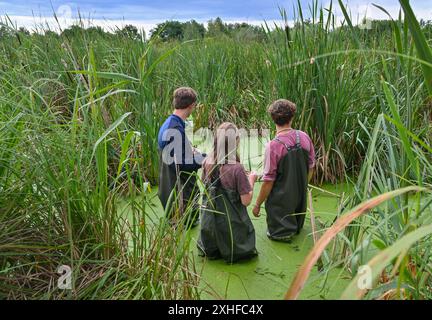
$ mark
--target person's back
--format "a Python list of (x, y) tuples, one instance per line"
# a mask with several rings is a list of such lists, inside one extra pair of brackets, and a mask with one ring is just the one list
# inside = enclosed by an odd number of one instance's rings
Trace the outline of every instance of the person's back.
[(305, 217), (307, 186), (315, 161), (315, 155), (312, 141), (304, 131), (291, 129), (291, 124), (295, 111), (295, 105), (287, 100), (277, 100), (269, 109), (277, 128), (277, 136), (266, 145), (263, 184), (254, 209), (254, 214), (259, 216), (259, 209), (264, 200), (267, 214), (267, 234), (270, 239), (283, 241), (287, 241), (294, 235), (299, 233), (303, 226)]
[[(195, 174), (200, 167), (205, 154), (200, 154), (193, 149), (185, 133), (185, 120), (192, 112), (196, 104), (196, 94), (194, 90), (190, 88), (178, 88), (174, 93), (173, 105), (175, 109), (173, 114), (168, 117), (159, 130), (158, 140), (160, 164), (158, 196), (169, 218), (174, 223), (179, 222), (176, 220), (185, 219), (186, 226), (193, 226), (197, 224), (198, 218), (198, 203), (199, 191)], [(190, 213), (186, 219), (183, 215), (186, 211)]]
[(255, 244), (255, 231), (251, 220), (248, 215), (247, 206), (251, 202), (253, 187), (257, 176), (253, 174), (248, 177), (242, 164), (239, 163), (237, 159), (229, 163), (218, 164), (210, 158), (204, 160), (203, 169), (203, 180), (207, 189), (203, 194), (203, 203), (201, 211), (201, 228), (198, 246), (201, 254), (210, 258), (223, 258), (226, 262), (231, 263), (241, 260), (251, 258), (257, 255)]
[(268, 149), (270, 154), (269, 158), (271, 163), (263, 176), (263, 181), (274, 181), (272, 190), (267, 199), (265, 205), (267, 216), (268, 235), (271, 239), (280, 240), (284, 240), (294, 234), (299, 233), (304, 224), (307, 199), (306, 200), (307, 188), (308, 164), (310, 152), (310, 139), (305, 133), (297, 130), (292, 130), (286, 134), (280, 134), (273, 140), (269, 144)]

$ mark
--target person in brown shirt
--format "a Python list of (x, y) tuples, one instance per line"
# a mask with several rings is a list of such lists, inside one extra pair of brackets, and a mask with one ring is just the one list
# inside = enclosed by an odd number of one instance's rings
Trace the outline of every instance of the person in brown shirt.
[(255, 247), (255, 231), (247, 211), (247, 206), (252, 202), (253, 188), (258, 176), (254, 171), (248, 175), (239, 160), (238, 150), (239, 140), (239, 131), (233, 123), (225, 122), (218, 128), (214, 144), (213, 152), (209, 155), (203, 163), (203, 174), (202, 178), (206, 188), (203, 194), (203, 205), (201, 211), (201, 224), (200, 237), (198, 241), (198, 248), (201, 254), (210, 258), (223, 258), (226, 262), (231, 263), (240, 260), (251, 258), (257, 255), (257, 251)]

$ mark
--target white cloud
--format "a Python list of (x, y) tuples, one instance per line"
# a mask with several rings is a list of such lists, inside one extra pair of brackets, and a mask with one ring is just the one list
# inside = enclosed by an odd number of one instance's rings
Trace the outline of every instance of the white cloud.
[[(147, 34), (158, 24), (169, 19), (183, 21), (189, 20), (193, 18), (198, 21), (205, 24), (210, 18), (207, 12), (196, 8), (201, 6), (194, 6), (194, 9), (184, 10), (177, 12), (170, 12), (167, 10), (151, 8), (147, 6), (121, 5), (115, 7), (105, 8), (103, 16), (95, 11), (83, 13), (83, 18), (82, 22), (86, 27), (91, 26), (100, 26), (109, 31), (122, 27), (127, 24), (132, 24), (136, 26), (140, 29), (144, 29)], [(387, 15), (379, 9), (372, 5), (374, 3), (382, 6), (391, 14), (393, 18), (397, 18), (399, 13), (400, 8), (399, 3), (395, 0), (343, 0), (347, 5), (354, 23), (359, 24), (365, 16), (370, 19), (388, 19)], [(59, 31), (58, 23), (50, 13), (43, 13), (33, 16), (13, 14), (8, 16), (18, 28), (22, 26), (35, 31), (48, 28), (54, 31)], [(71, 4), (67, 3), (63, 6), (55, 7), (56, 12), (62, 29), (78, 22), (76, 18), (77, 9)], [(432, 18), (432, 1), (411, 0), (411, 4), (418, 18), (428, 20)], [(262, 25), (265, 19), (239, 17), (223, 18), (225, 22), (233, 23), (238, 22), (246, 22), (253, 25)], [(337, 2), (333, 0), (333, 8), (338, 24), (345, 19)], [(6, 8), (13, 9), (14, 4), (9, 4), (0, 1), (0, 8), (5, 12)], [(275, 23), (279, 26), (283, 24), (282, 20), (267, 20), (268, 26), (273, 27)], [(329, 7), (329, 0), (323, 0), (325, 9)], [(199, 2), (207, 3), (208, 0), (195, 0)], [(5, 22), (5, 16), (1, 20)], [(293, 25), (292, 20), (288, 24)], [(17, 8), (16, 12), (22, 10)]]
[[(166, 21), (166, 19), (139, 20), (125, 19), (88, 19), (84, 18), (80, 20), (72, 18), (67, 15), (63, 16), (58, 15), (58, 22), (54, 17), (32, 16), (34, 17), (14, 15), (8, 18), (13, 21), (14, 27), (24, 27), (29, 30), (36, 32), (40, 32), (47, 29), (58, 32), (60, 28), (65, 29), (72, 25), (81, 23), (84, 27), (99, 26), (108, 31), (113, 31), (126, 25), (131, 24), (135, 26), (139, 29), (144, 29), (148, 36), (150, 30), (160, 23)], [(224, 22), (229, 23), (240, 23), (245, 22), (249, 24), (259, 26), (263, 25), (264, 20), (260, 20), (236, 18), (229, 19), (224, 19)], [(269, 27), (273, 27), (275, 23), (280, 26), (284, 23), (280, 20), (268, 20), (267, 23)], [(206, 27), (207, 23), (207, 19), (197, 19), (198, 22), (203, 23)], [(11, 24), (4, 17), (0, 22)], [(178, 19), (181, 21), (185, 21), (190, 19)]]
[[(353, 23), (359, 23), (365, 18), (376, 20), (389, 19), (387, 14), (372, 4), (375, 4), (381, 6), (391, 15), (393, 19), (397, 19), (401, 8), (397, 0), (376, 0), (370, 1), (366, 0), (344, 0), (353, 21)], [(410, 3), (418, 19), (430, 20), (432, 17), (432, 2), (428, 1), (418, 1), (411, 1)], [(333, 1), (333, 6), (335, 6), (335, 14), (339, 22), (344, 20), (343, 14), (338, 4)], [(329, 7), (329, 1), (327, 1), (325, 7)]]
[[(17, 15), (8, 17), (12, 20), (14, 27), (24, 27), (29, 30), (38, 32), (39, 31), (47, 29), (58, 32), (60, 28), (65, 29), (72, 25), (81, 23), (84, 27), (97, 26), (101, 26), (104, 30), (109, 31), (115, 30), (118, 26), (119, 29), (128, 24), (132, 24), (140, 29), (144, 28), (147, 33), (159, 23), (162, 21), (158, 20), (151, 20), (143, 21), (139, 20), (105, 19), (84, 19), (80, 20), (66, 17), (59, 17), (57, 21), (54, 17), (22, 16)], [(3, 18), (1, 22), (9, 24), (9, 21)]]

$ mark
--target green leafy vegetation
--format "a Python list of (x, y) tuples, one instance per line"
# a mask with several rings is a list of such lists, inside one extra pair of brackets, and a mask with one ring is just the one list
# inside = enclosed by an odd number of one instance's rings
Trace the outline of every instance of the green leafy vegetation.
[[(97, 27), (85, 29), (77, 24), (58, 33), (37, 26), (34, 32), (14, 28), (5, 18), (0, 27), (0, 298), (41, 299), (93, 299), (198, 299), (200, 279), (190, 247), (190, 233), (170, 228), (163, 219), (155, 218), (150, 191), (156, 184), (158, 176), (157, 132), (162, 122), (171, 111), (171, 94), (177, 86), (192, 86), (199, 94), (199, 105), (194, 115), (194, 128), (215, 127), (223, 121), (231, 121), (244, 128), (273, 128), (265, 109), (274, 99), (287, 98), (295, 102), (298, 108), (294, 126), (309, 133), (315, 145), (318, 160), (312, 184), (347, 182), (353, 185), (352, 195), (342, 198), (336, 218), (376, 197), (391, 193), (393, 198), (371, 207), (333, 235), (327, 247), (322, 247), (323, 273), (340, 265), (355, 278), (361, 265), (376, 266), (373, 289), (359, 294), (351, 284), (342, 297), (417, 299), (431, 299), (432, 271), (430, 227), (431, 221), (432, 144), (431, 55), (432, 23), (425, 21), (417, 22), (408, 1), (401, 0), (401, 14), (388, 20), (371, 22), (371, 29), (363, 29), (350, 20), (350, 10), (333, 1), (326, 9), (313, 0), (307, 14), (301, 6), (295, 8), (295, 24), (289, 23), (286, 12), (281, 8), (282, 25), (257, 27), (244, 24), (226, 24), (219, 18), (210, 21), (207, 28), (193, 20), (188, 22), (168, 21), (155, 27), (148, 40), (143, 31), (131, 25), (109, 32)], [(59, 265), (71, 265), (75, 280), (71, 291), (58, 290), (54, 281)], [(336, 23), (335, 8), (342, 6), (345, 20), (342, 26)], [(401, 193), (399, 189), (419, 191)]]

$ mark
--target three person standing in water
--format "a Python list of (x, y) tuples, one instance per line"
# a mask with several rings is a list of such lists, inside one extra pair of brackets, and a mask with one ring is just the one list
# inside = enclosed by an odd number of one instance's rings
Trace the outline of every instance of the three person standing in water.
[[(178, 88), (174, 93), (173, 103), (175, 111), (165, 122), (159, 131), (160, 173), (159, 197), (170, 221), (176, 221), (175, 217), (180, 217), (188, 227), (198, 225), (198, 213), (200, 210), (201, 225), (198, 247), (200, 254), (211, 259), (223, 258), (228, 264), (257, 256), (255, 244), (255, 231), (247, 210), (252, 201), (254, 185), (258, 178), (258, 174), (254, 172), (247, 173), (240, 161), (238, 150), (240, 140), (239, 129), (232, 123), (224, 123), (217, 129), (212, 152), (208, 156), (193, 148), (185, 134), (185, 120), (192, 112), (196, 104), (196, 93), (190, 88)], [(307, 134), (299, 130), (294, 130), (291, 126), (296, 110), (295, 104), (288, 100), (280, 99), (271, 104), (268, 111), (276, 126), (276, 137), (267, 144), (264, 159), (263, 183), (252, 212), (258, 218), (263, 202), (267, 213), (267, 235), (271, 240), (288, 241), (302, 229), (305, 220), (307, 185), (312, 174), (315, 163), (315, 155), (312, 142)], [(199, 189), (197, 184), (196, 171), (203, 166), (202, 179), (205, 187), (203, 192), (201, 209), (199, 210)]]

